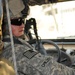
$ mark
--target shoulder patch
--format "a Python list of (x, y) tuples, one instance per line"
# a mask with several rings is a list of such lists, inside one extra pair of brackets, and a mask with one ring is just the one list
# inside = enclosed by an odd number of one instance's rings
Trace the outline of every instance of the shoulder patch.
[(37, 54), (39, 53), (32, 50), (29, 50), (23, 53), (23, 55), (29, 59), (31, 59), (33, 57)]

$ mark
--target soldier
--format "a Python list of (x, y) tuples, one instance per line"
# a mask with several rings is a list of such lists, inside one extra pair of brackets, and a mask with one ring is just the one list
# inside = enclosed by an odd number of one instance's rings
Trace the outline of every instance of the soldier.
[[(20, 9), (17, 7), (17, 9), (15, 8), (16, 9), (12, 9), (15, 7), (11, 7), (11, 4), (11, 3), (15, 3), (13, 4), (12, 5), (16, 6), (16, 3), (11, 0), (12, 2), (9, 2), (9, 6), (10, 10), (12, 13), (12, 15), (10, 12), (10, 16), (11, 24), (12, 32), (14, 40), (14, 46), (16, 57), (17, 66), (18, 70), (18, 74), (21, 75), (75, 75), (75, 69), (70, 68), (57, 62), (50, 56), (45, 56), (34, 50), (34, 48), (24, 40), (18, 37), (24, 34), (24, 22), (22, 17), (22, 13), (20, 12), (24, 9)], [(12, 54), (11, 41), (6, 40), (11, 38), (9, 37), (5, 37), (4, 40), (5, 38), (4, 42), (4, 46), (3, 55), (2, 53), (3, 57), (4, 57), (13, 63)], [(22, 7), (23, 8), (23, 5), (19, 5), (20, 8)], [(15, 10), (17, 13), (15, 16)], [(18, 13), (16, 10), (18, 9)], [(18, 5), (18, 1), (17, 4)]]

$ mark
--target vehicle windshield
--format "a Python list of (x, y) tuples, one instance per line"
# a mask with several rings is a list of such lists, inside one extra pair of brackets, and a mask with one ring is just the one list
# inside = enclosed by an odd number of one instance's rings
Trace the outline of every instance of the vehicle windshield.
[(38, 34), (42, 39), (75, 39), (75, 1), (69, 1), (65, 2), (61, 2), (57, 3), (47, 4), (40, 5), (30, 6), (30, 13), (28, 17), (28, 18), (32, 17), (36, 19), (37, 24)]

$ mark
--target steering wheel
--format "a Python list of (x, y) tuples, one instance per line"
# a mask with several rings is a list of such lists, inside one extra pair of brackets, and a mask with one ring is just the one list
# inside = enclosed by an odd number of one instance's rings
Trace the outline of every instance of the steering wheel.
[(52, 44), (55, 48), (56, 46), (57, 54), (58, 52), (58, 56), (57, 59), (58, 57), (57, 61), (60, 62), (61, 52), (58, 46), (57, 47), (57, 43), (56, 45), (53, 41), (47, 40), (41, 40), (43, 41), (40, 40), (36, 41), (38, 40), (34, 39), (27, 42), (32, 45), (32, 44), (36, 45), (34, 46), (36, 50), (38, 50), (41, 54), (46, 55), (47, 55), (46, 49), (45, 49), (43, 45), (47, 43), (48, 44)]
[(63, 51), (59, 49), (58, 45), (53, 42), (54, 41), (48, 40), (42, 40), (42, 45), (47, 44), (53, 45), (56, 49), (46, 49), (47, 55), (49, 55), (53, 57), (54, 57), (54, 59), (58, 62), (70, 67), (72, 65), (72, 61), (70, 56)]
[[(50, 40), (42, 40), (42, 45), (46, 44), (50, 44), (54, 46), (56, 48), (57, 54), (58, 55), (57, 58), (57, 62), (61, 63), (60, 62), (61, 58), (61, 51), (58, 46), (57, 44)], [(48, 53), (48, 49), (47, 51), (46, 49), (47, 55), (50, 55)]]

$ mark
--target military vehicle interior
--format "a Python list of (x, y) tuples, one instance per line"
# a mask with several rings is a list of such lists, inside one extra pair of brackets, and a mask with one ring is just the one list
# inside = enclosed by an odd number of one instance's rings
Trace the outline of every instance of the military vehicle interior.
[(29, 43), (38, 51), (44, 55), (46, 55), (54, 57), (54, 59), (58, 62), (63, 64), (69, 67), (75, 68), (75, 25), (74, 27), (75, 21), (74, 22), (75, 18), (75, 1), (69, 0), (24, 0), (28, 2), (30, 8), (30, 12), (28, 16), (26, 21), (25, 32), (28, 37), (29, 37), (29, 41), (26, 41)]
[(26, 26), (24, 27), (26, 27), (25, 32), (30, 39), (31, 40), (27, 42), (31, 44), (31, 45), (35, 47), (35, 49), (42, 53), (42, 54), (47, 55), (51, 55), (57, 62), (58, 60), (58, 62), (70, 67), (75, 68), (75, 59), (74, 61), (75, 55), (74, 57), (75, 53), (75, 31), (74, 27), (75, 28), (74, 24), (75, 24), (74, 20), (75, 18), (75, 1), (69, 0), (51, 0), (53, 1), (43, 0), (39, 1), (35, 0), (29, 0), (30, 13), (27, 18), (26, 22)]

